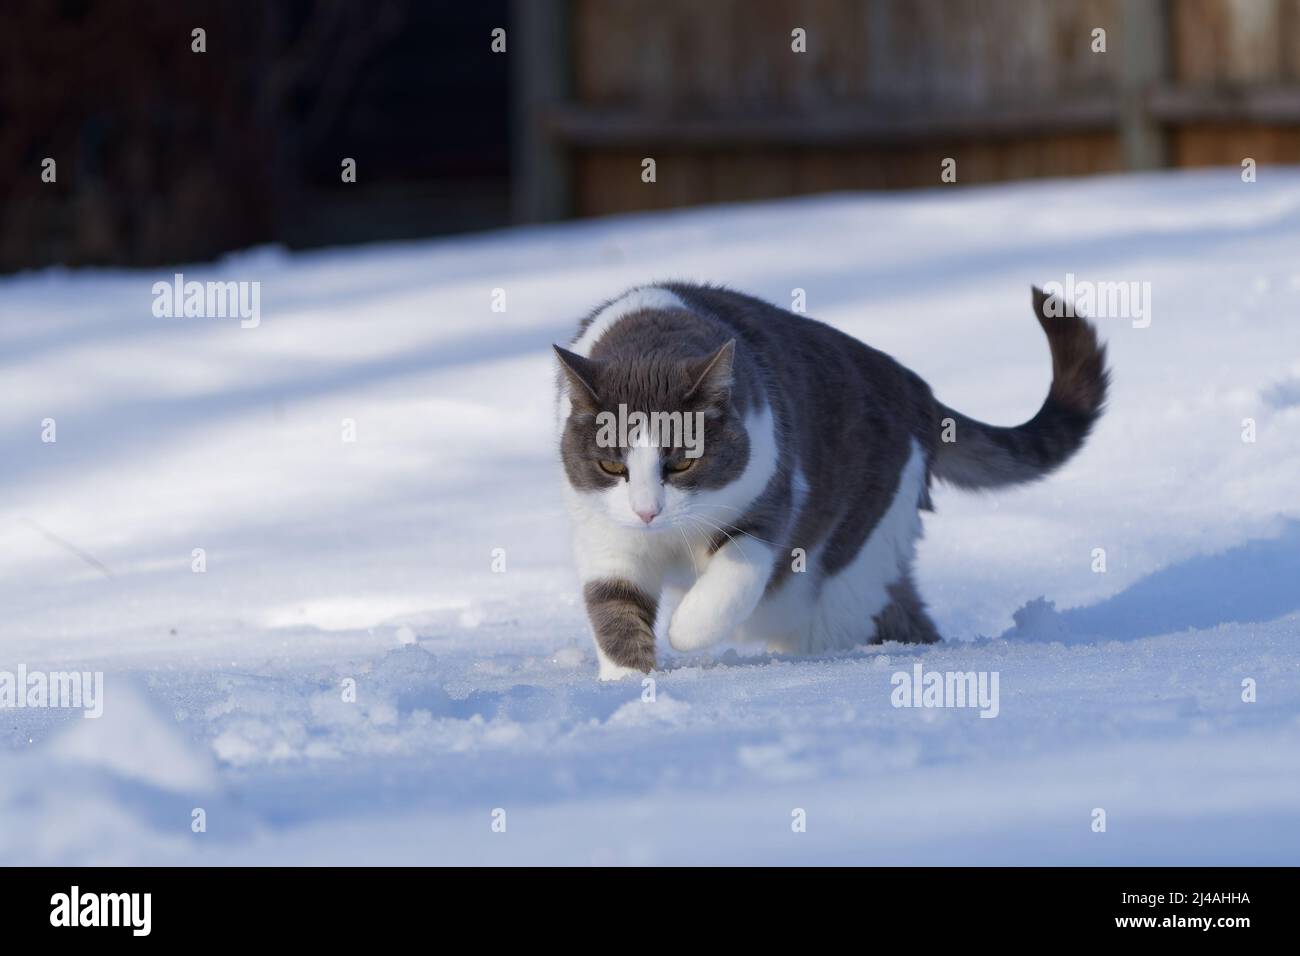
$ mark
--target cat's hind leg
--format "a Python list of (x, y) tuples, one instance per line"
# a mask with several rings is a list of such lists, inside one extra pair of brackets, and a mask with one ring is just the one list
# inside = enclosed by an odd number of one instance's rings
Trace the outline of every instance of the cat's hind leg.
[(875, 634), (869, 643), (876, 644), (892, 641), (903, 643), (934, 643), (942, 639), (929, 616), (915, 586), (909, 571), (887, 589), (890, 601), (873, 619), (875, 623)]

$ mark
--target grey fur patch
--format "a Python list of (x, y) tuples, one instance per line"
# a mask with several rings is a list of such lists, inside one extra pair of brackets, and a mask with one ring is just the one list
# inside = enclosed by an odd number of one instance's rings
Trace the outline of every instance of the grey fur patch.
[(601, 649), (610, 660), (619, 665), (647, 672), (653, 670), (655, 663), (654, 628), (657, 600), (630, 582), (614, 579), (587, 582), (583, 590), (588, 616)]
[[(892, 358), (823, 323), (785, 311), (748, 296), (716, 287), (671, 283), (664, 286), (702, 314), (724, 323), (738, 340), (738, 355), (751, 358), (743, 368), (757, 379), (751, 390), (765, 395), (776, 420), (780, 457), (777, 473), (748, 516), (731, 520), (726, 531), (740, 530), (777, 543), (784, 555), (796, 547), (820, 553), (820, 573), (830, 575), (850, 564), (889, 505), (910, 452), (910, 439), (915, 439), (929, 459), (936, 436), (931, 426), (936, 405), (925, 382)], [(809, 492), (798, 517), (789, 513), (795, 467), (803, 473)], [(778, 587), (791, 568), (788, 560), (778, 560), (769, 589)]]
[(875, 616), (876, 631), (872, 643), (876, 644), (893, 641), (904, 643), (934, 643), (942, 639), (928, 615), (909, 572), (897, 582), (889, 587), (890, 603)]

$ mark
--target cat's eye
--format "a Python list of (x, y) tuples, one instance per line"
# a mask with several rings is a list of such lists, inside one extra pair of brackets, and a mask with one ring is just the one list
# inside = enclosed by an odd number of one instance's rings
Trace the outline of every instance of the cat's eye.
[(670, 462), (665, 465), (665, 471), (671, 474), (680, 474), (689, 470), (694, 464), (697, 459), (687, 458), (683, 458), (676, 461)]
[(598, 467), (607, 474), (613, 476), (624, 476), (627, 472), (626, 466), (622, 463), (614, 461), (601, 459), (597, 461)]

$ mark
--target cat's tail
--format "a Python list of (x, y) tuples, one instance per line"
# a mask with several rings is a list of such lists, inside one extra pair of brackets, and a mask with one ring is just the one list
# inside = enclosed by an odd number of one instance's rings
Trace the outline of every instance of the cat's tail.
[(939, 403), (938, 408), (940, 437), (932, 462), (932, 474), (952, 484), (966, 489), (989, 489), (1037, 480), (1063, 464), (1080, 449), (1102, 411), (1109, 381), (1104, 345), (1099, 344), (1095, 328), (1086, 320), (1069, 312), (1062, 300), (1033, 288), (1034, 310), (1048, 340), (1053, 366), (1053, 377), (1048, 395), (1035, 417), (1016, 427), (993, 426), (971, 419)]

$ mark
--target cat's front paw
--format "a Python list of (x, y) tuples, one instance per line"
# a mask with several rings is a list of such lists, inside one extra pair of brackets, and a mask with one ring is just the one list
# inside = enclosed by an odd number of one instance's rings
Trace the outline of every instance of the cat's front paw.
[(601, 659), (599, 666), (599, 681), (616, 681), (634, 675), (639, 677), (645, 675), (642, 670), (617, 664), (607, 659)]
[(689, 591), (673, 613), (668, 630), (668, 635), (671, 646), (678, 651), (689, 651), (702, 649), (718, 643), (729, 637), (733, 629), (733, 625), (728, 615), (720, 613), (716, 603), (702, 592)]

